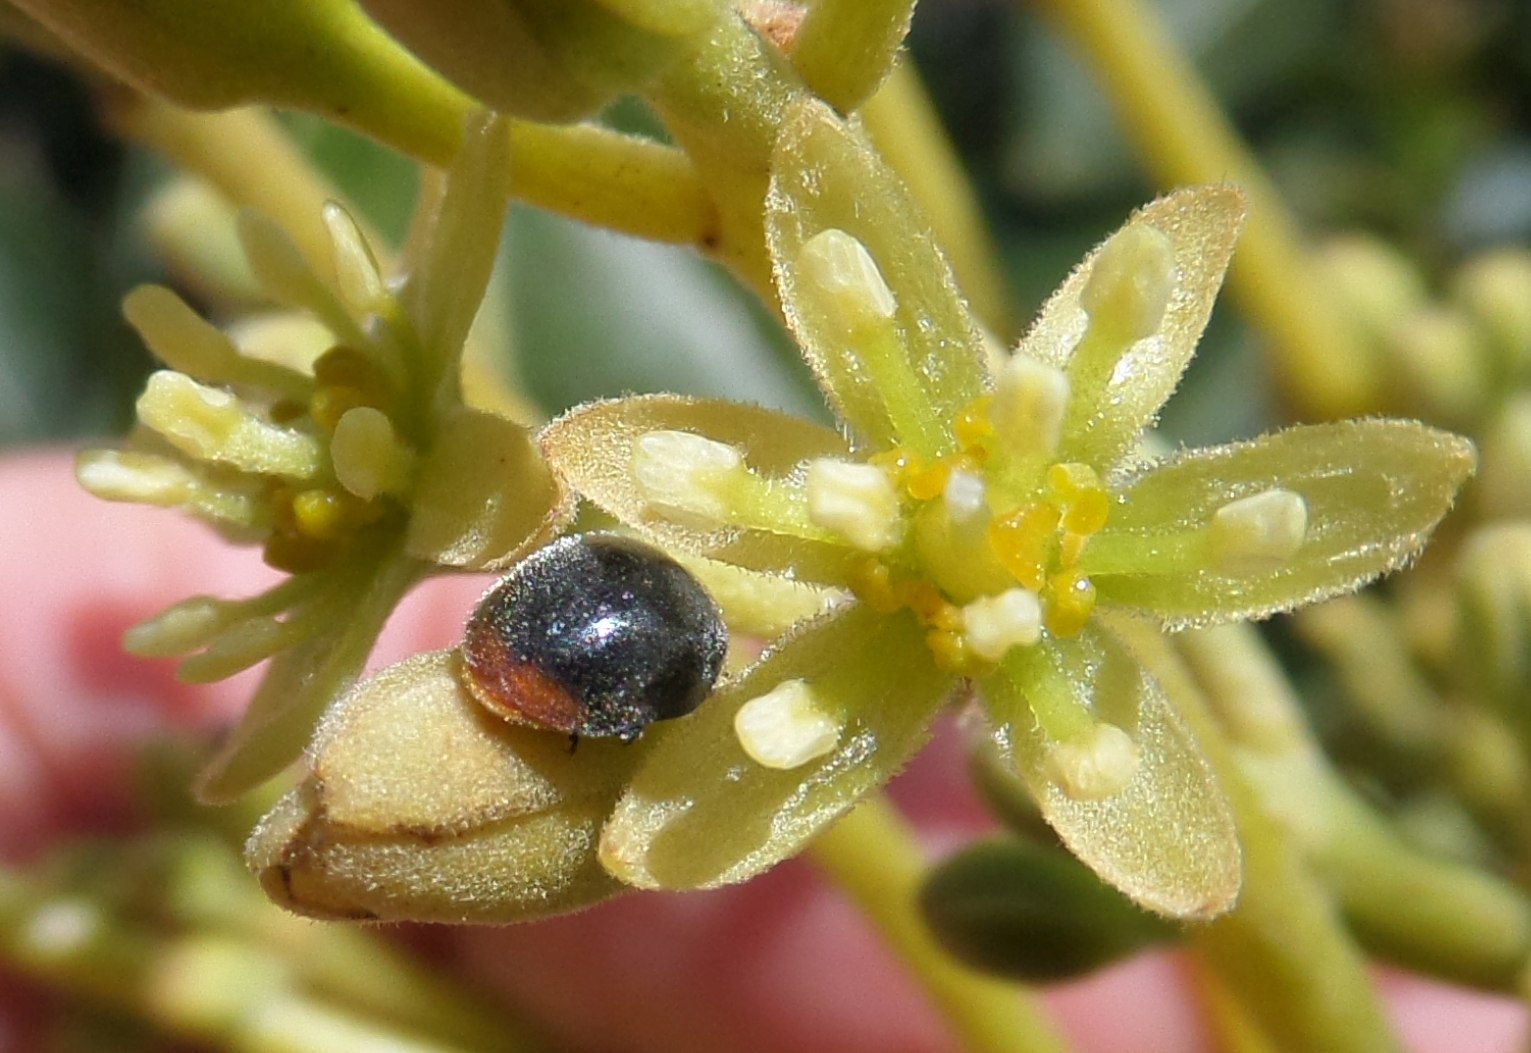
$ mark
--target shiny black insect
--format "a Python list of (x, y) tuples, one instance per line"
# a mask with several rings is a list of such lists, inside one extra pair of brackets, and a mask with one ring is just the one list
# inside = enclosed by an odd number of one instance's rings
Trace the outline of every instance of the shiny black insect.
[(680, 717), (694, 710), (709, 693), (722, 667), (728, 638), (717, 605), (688, 571), (651, 545), (615, 535), (594, 534), (565, 537), (525, 558), (483, 598), (467, 624), (462, 650), (467, 685), (484, 705), (506, 719), (581, 737), (614, 737), (626, 742), (634, 741), (652, 721)]

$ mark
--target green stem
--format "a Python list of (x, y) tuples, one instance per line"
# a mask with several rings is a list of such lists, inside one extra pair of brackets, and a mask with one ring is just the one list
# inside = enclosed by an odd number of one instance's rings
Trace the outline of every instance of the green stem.
[[(1456, 982), (1514, 992), (1531, 961), (1531, 901), (1509, 883), (1450, 860), (1426, 855), (1408, 844), (1327, 765), (1302, 723), (1289, 685), (1255, 630), (1245, 625), (1232, 625), (1178, 636), (1180, 650), (1230, 735), (1232, 748), (1249, 784), (1272, 811), (1283, 815), (1319, 874), (1331, 885), (1353, 927), (1369, 951)], [(1252, 733), (1248, 713), (1265, 713)]]
[(918, 911), (917, 894), (927, 868), (909, 827), (885, 798), (872, 795), (813, 842), (809, 850), (815, 862), (861, 910), (930, 996), (970, 1053), (1064, 1053), (1067, 1047), (1026, 992), (1013, 985), (997, 981), (958, 964), (936, 944)]
[(763, 207), (772, 150), (788, 104), (804, 95), (805, 88), (784, 57), (736, 16), (724, 15), (710, 37), (692, 54), (680, 60), (651, 88), (650, 98), (672, 135), (692, 159), (717, 208), (717, 225), (709, 253), (775, 309), (779, 310), (764, 242)]
[(1372, 408), (1374, 378), (1365, 352), (1333, 297), (1307, 261), (1298, 224), (1185, 55), (1178, 49), (1146, 0), (1035, 0), (1027, 6), (1039, 8), (1083, 53), (1119, 113), (1120, 124), (1155, 179), (1165, 188), (1192, 183), (1236, 183), (1247, 193), (1251, 210), (1229, 280), (1244, 309), (1268, 337), (1282, 383), (1298, 404), (1319, 418), (1345, 417)]
[(897, 66), (859, 113), (876, 149), (898, 173), (920, 205), (952, 267), (958, 283), (980, 320), (1005, 341), (1017, 335), (1014, 308), (1008, 284), (974, 190), (911, 61), (906, 60)]
[(54, 895), (15, 873), (0, 871), (0, 957), (8, 966), (74, 994), (129, 1013), (178, 1038), (233, 1051), (299, 1053), (386, 1049), (407, 1053), (442, 1053), (455, 1048), (323, 1003), (301, 992), (290, 962), (266, 949), (240, 939), (208, 934), (162, 934), (137, 921), (121, 918), (89, 898)]
[(1401, 1049), (1387, 1023), (1370, 982), (1363, 956), (1345, 931), (1331, 898), (1309, 869), (1293, 835), (1271, 813), (1242, 768), (1232, 743), (1213, 715), (1204, 696), (1165, 638), (1146, 627), (1122, 626), (1136, 652), (1147, 663), (1194, 734), (1227, 797), (1238, 825), (1245, 877), (1235, 910), (1189, 932), (1193, 945), (1277, 1047), (1313, 1053), (1379, 1053)]
[(420, 564), (391, 549), (383, 553), (363, 552), (332, 586), (357, 598), (344, 621), (334, 633), (308, 641), (274, 659), (236, 731), (199, 780), (195, 792), (208, 804), (232, 800), (280, 773), (299, 757), (323, 709), (359, 675), (388, 616), (425, 569)]

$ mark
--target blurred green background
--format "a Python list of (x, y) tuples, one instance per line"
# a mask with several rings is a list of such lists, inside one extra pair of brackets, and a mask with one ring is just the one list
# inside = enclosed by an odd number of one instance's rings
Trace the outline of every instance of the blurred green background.
[[(1515, 0), (1164, 0), (1164, 15), (1310, 230), (1317, 234), (1360, 229), (1382, 235), (1432, 274), (1443, 274), (1466, 254), (1497, 244), (1531, 241), (1531, 4)], [(117, 301), (134, 283), (164, 278), (143, 237), (138, 211), (167, 171), (157, 159), (115, 143), (97, 119), (89, 86), (43, 60), (11, 48), (0, 52), (0, 445), (120, 433), (150, 362), (118, 313)], [(511, 215), (500, 274), (518, 360), (531, 393), (549, 412), (593, 396), (651, 389), (722, 395), (820, 414), (807, 377), (768, 317), (719, 272), (682, 251), (635, 242), (517, 207)], [(1026, 317), (1089, 246), (1153, 194), (1085, 68), (1024, 5), (980, 0), (926, 0), (918, 10), (910, 49), (974, 179), (1003, 255), (1019, 317)], [(1164, 425), (1172, 439), (1202, 442), (1257, 432), (1276, 418), (1254, 341), (1230, 310), (1221, 310)], [(414, 192), (413, 166), (315, 120), (293, 119), (293, 131), (381, 230), (400, 232)], [(620, 110), (613, 121), (642, 124), (644, 116)]]

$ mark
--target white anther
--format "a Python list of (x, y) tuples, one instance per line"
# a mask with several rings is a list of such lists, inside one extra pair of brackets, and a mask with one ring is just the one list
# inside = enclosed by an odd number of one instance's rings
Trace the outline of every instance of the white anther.
[(961, 527), (986, 524), (988, 519), (987, 492), (983, 477), (974, 473), (954, 469), (949, 475), (943, 490), (943, 500), (947, 508), (948, 515), (954, 525)]
[(635, 482), (649, 504), (668, 515), (708, 528), (721, 525), (728, 520), (728, 503), (722, 491), (729, 477), (746, 471), (742, 455), (735, 447), (688, 432), (657, 430), (642, 434), (634, 444), (632, 465)]
[(896, 545), (902, 536), (898, 493), (887, 473), (873, 465), (846, 462), (826, 458), (813, 461), (807, 467), (806, 484), (809, 518), (815, 525), (839, 535), (858, 548), (870, 552), (882, 552)]
[(1080, 304), (1089, 315), (1092, 327), (1100, 325), (1121, 339), (1132, 342), (1153, 334), (1159, 327), (1175, 286), (1174, 245), (1166, 234), (1144, 223), (1134, 223), (1120, 230), (1099, 250), (1080, 296)]
[(1138, 747), (1127, 733), (1111, 723), (1099, 722), (1085, 735), (1071, 741), (1052, 744), (1046, 758), (1047, 775), (1071, 798), (1077, 800), (1101, 800), (1117, 794), (1127, 786), (1136, 772), (1140, 762)]
[(1220, 570), (1238, 572), (1266, 569), (1277, 566), (1294, 556), (1304, 542), (1307, 528), (1307, 505), (1301, 495), (1289, 490), (1274, 488), (1227, 503), (1214, 514), (1208, 530), (1208, 541), (1213, 564)]
[(1055, 453), (1060, 442), (1070, 391), (1068, 378), (1062, 371), (1021, 352), (1008, 357), (996, 381), (996, 388), (989, 412), (990, 420), (1007, 447), (1017, 452), (1049, 455)]
[(861, 242), (842, 230), (830, 229), (818, 233), (801, 247), (797, 260), (800, 278), (812, 285), (818, 294), (816, 300), (846, 332), (854, 332), (875, 324), (884, 323), (895, 314), (897, 304), (869, 252)]
[(970, 650), (981, 659), (991, 662), (999, 661), (1012, 647), (1033, 645), (1041, 638), (1041, 607), (1037, 595), (1025, 589), (1013, 588), (999, 594), (978, 599), (962, 608), (963, 632)]
[(734, 726), (736, 735), (746, 754), (757, 763), (773, 769), (786, 770), (798, 767), (833, 750), (839, 739), (841, 729), (838, 723), (819, 709), (813, 692), (802, 679), (794, 679), (783, 682), (767, 693), (745, 703), (735, 715)]

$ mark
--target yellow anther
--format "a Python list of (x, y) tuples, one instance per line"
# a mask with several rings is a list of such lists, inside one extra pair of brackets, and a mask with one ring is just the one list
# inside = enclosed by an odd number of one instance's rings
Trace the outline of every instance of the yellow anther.
[(1059, 543), (1059, 565), (1063, 568), (1069, 568), (1076, 564), (1092, 534), (1066, 532), (1061, 535)]
[(315, 390), (309, 401), (308, 411), (311, 418), (326, 432), (333, 432), (341, 417), (353, 409), (374, 404), (361, 388), (339, 385), (322, 385)]
[(926, 643), (938, 667), (948, 672), (958, 674), (967, 674), (973, 671), (978, 664), (968, 647), (967, 642), (962, 634), (942, 629), (931, 629), (926, 636)]
[(331, 540), (339, 538), (376, 517), (368, 505), (344, 492), (315, 488), (300, 492), (292, 501), (293, 522), (296, 530), (303, 535), (320, 540)]
[(1099, 531), (1107, 521), (1110, 502), (1104, 489), (1098, 487), (1080, 491), (1068, 502), (1060, 524), (1063, 530), (1086, 537)]
[(904, 485), (906, 493), (915, 500), (926, 501), (934, 499), (942, 493), (951, 474), (952, 466), (950, 462), (945, 460), (940, 460), (916, 467), (912, 466), (906, 470), (904, 477)]
[(1089, 465), (1075, 462), (1054, 463), (1048, 470), (1046, 476), (1047, 489), (1065, 505), (1072, 504), (1083, 492), (1103, 490), (1098, 475)]
[(1044, 625), (1053, 636), (1060, 637), (1074, 636), (1085, 626), (1095, 605), (1096, 593), (1095, 587), (1088, 577), (1076, 571), (1064, 570), (1051, 576), (1043, 593), (1044, 609)]
[(987, 529), (988, 544), (1000, 562), (1019, 584), (1038, 592), (1044, 585), (1054, 534), (1059, 522), (1059, 510), (1047, 504), (1033, 503), (992, 522)]
[(981, 462), (988, 459), (990, 441), (996, 432), (989, 416), (989, 409), (992, 402), (992, 396), (983, 396), (976, 400), (958, 414), (953, 425), (953, 434), (962, 450)]
[(964, 620), (961, 608), (949, 602), (943, 602), (928, 621), (934, 628), (954, 632), (959, 631), (963, 628)]
[(855, 595), (878, 613), (890, 614), (900, 609), (903, 605), (895, 590), (891, 570), (886, 564), (876, 560), (868, 560), (851, 580), (851, 588)]
[(894, 587), (894, 591), (904, 606), (909, 607), (924, 624), (935, 624), (945, 607), (950, 607), (949, 603), (936, 587), (928, 581), (916, 579), (900, 582)]

